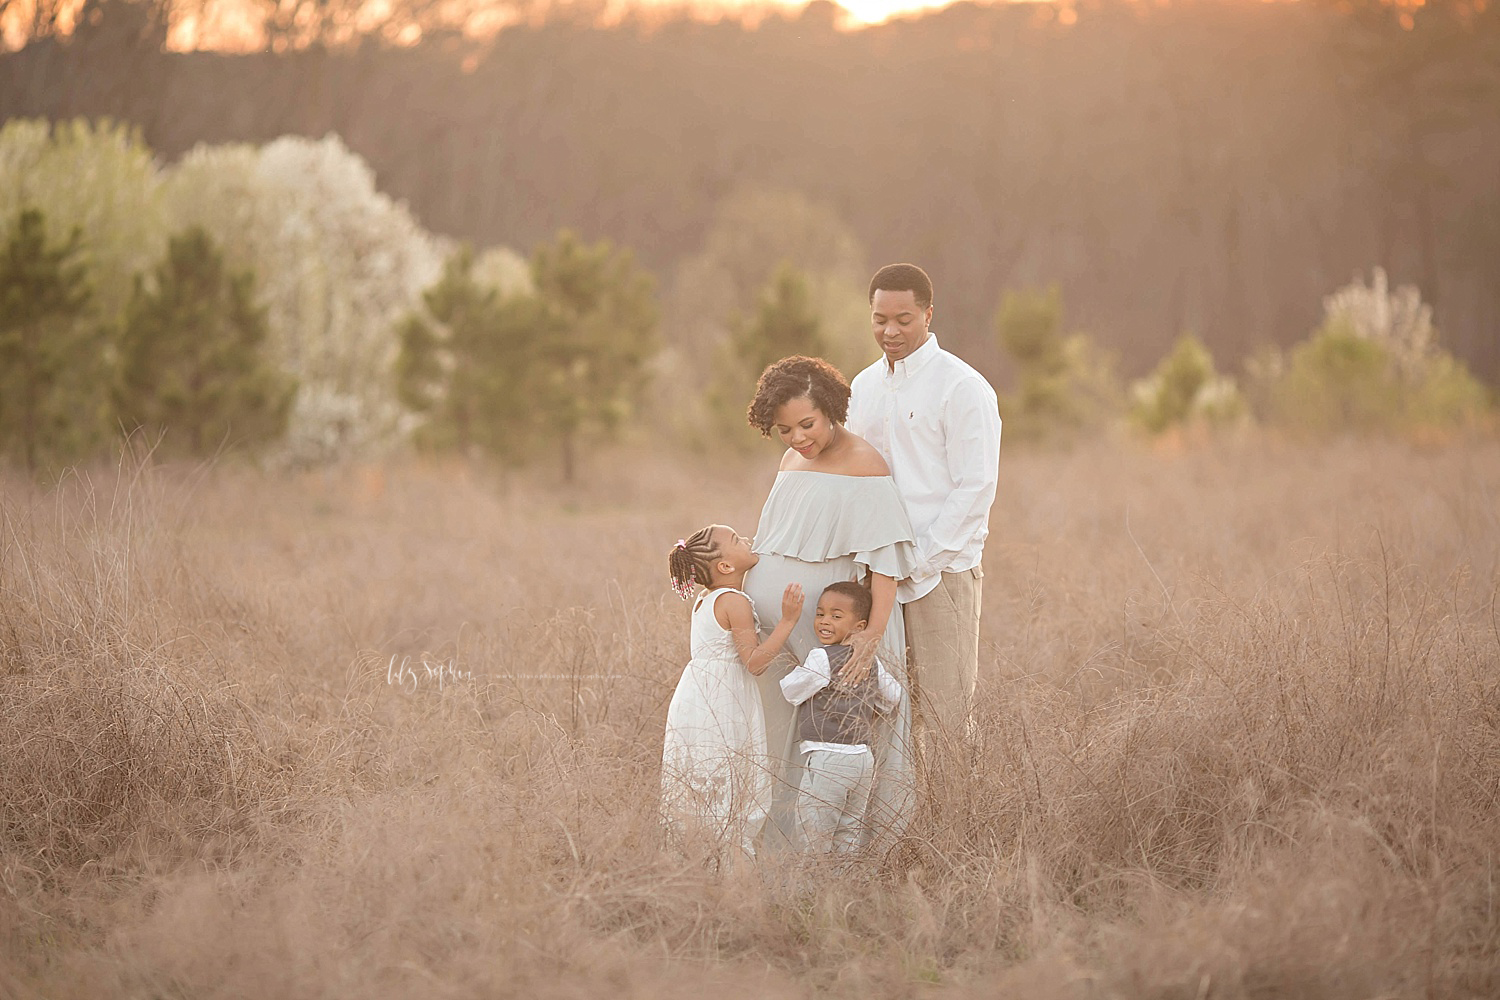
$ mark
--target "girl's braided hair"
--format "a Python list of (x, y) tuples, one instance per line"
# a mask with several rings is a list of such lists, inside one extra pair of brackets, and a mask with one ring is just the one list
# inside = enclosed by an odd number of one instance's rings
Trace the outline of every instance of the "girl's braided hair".
[(698, 584), (708, 589), (712, 586), (710, 574), (712, 563), (719, 554), (719, 549), (713, 541), (713, 524), (703, 528), (686, 540), (680, 539), (669, 552), (669, 570), (674, 591), (685, 601), (691, 598)]

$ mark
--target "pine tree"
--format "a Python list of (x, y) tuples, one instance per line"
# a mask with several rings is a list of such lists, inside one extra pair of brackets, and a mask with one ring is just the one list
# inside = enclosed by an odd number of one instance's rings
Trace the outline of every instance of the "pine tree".
[(38, 209), (21, 209), (0, 257), (0, 448), (18, 450), (29, 472), (34, 473), (45, 458), (77, 456), (91, 442), (103, 425), (99, 339), (97, 329), (85, 322), (92, 295), (85, 266), (76, 259), (82, 238), (78, 230), (61, 246), (47, 244), (43, 214)]
[(730, 318), (730, 338), (723, 344), (715, 365), (715, 377), (705, 399), (705, 407), (717, 425), (715, 439), (727, 443), (742, 441), (748, 445), (754, 443), (759, 435), (748, 427), (745, 417), (746, 408), (760, 374), (768, 365), (790, 355), (825, 356), (828, 347), (806, 277), (788, 261), (782, 261), (758, 296), (756, 311), (751, 317), (737, 316)]
[(115, 405), (124, 427), (161, 435), (165, 452), (206, 456), (225, 444), (253, 448), (279, 439), (285, 431), (295, 383), (271, 365), (264, 352), (267, 330), (264, 311), (253, 303), (253, 275), (228, 273), (222, 253), (204, 230), (196, 226), (173, 238), (151, 284), (139, 280), (127, 309), (120, 341), (120, 367), (114, 390)]
[(418, 439), (429, 446), (479, 449), (507, 461), (520, 461), (549, 440), (557, 442), (565, 480), (574, 479), (580, 441), (587, 436), (610, 438), (633, 411), (648, 378), (647, 365), (656, 350), (656, 314), (652, 279), (636, 265), (631, 254), (602, 242), (589, 246), (564, 231), (553, 244), (537, 249), (530, 264), (533, 289), (504, 295), (476, 279), (473, 255), (466, 249), (450, 258), (439, 281), (423, 293), (424, 311), (407, 317), (398, 330), (401, 347), (396, 366), (397, 392), (404, 405), (427, 418)]
[(751, 319), (737, 318), (732, 322), (729, 345), (733, 361), (741, 373), (748, 373), (752, 383), (766, 367), (782, 358), (793, 355), (821, 357), (827, 353), (827, 341), (823, 334), (821, 319), (813, 303), (808, 282), (804, 275), (788, 262), (782, 261), (759, 296), (755, 314)]
[(1022, 437), (1040, 437), (1053, 430), (1072, 426), (1075, 422), (1074, 402), (1070, 395), (1068, 381), (1069, 368), (1062, 323), (1062, 303), (1059, 289), (1055, 285), (1044, 292), (1026, 291), (1009, 291), (1004, 294), (996, 322), (997, 334), (1001, 345), (1015, 361), (1018, 369), (1018, 391), (1014, 397), (1006, 399), (1002, 411), (1015, 433)]
[(397, 390), (401, 403), (427, 419), (418, 433), (419, 442), (432, 448), (456, 448), (465, 452), (477, 448), (511, 462), (524, 458), (531, 440), (526, 388), (533, 361), (535, 336), (544, 322), (540, 301), (526, 294), (501, 298), (497, 289), (482, 284), (474, 275), (474, 255), (465, 247), (446, 261), (441, 279), (423, 294), (424, 312), (409, 315), (399, 329), (400, 351), (396, 364)]
[(634, 410), (648, 381), (648, 364), (658, 347), (654, 279), (637, 265), (628, 249), (616, 251), (606, 240), (587, 246), (566, 230), (552, 244), (538, 248), (532, 259), (532, 275), (536, 293), (535, 376), (528, 388), (528, 397), (534, 402), (540, 430), (551, 430), (558, 438), (565, 481), (574, 480), (578, 443), (587, 434), (610, 439)]
[(1120, 391), (1111, 359), (1100, 354), (1086, 333), (1064, 334), (1062, 295), (1056, 285), (1044, 290), (1005, 291), (995, 321), (998, 343), (1016, 363), (1017, 391), (999, 399), (1007, 434), (1021, 439), (1068, 438), (1107, 419), (1121, 406)]

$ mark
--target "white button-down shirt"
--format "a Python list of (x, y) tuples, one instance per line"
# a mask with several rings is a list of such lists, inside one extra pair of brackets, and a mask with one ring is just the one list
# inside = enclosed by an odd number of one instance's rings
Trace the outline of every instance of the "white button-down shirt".
[(892, 367), (884, 357), (859, 373), (851, 383), (852, 393), (846, 426), (873, 444), (888, 463), (914, 529), (917, 564), (912, 576), (898, 585), (898, 599), (904, 603), (923, 597), (937, 586), (943, 572), (963, 572), (979, 566), (997, 485), (1001, 424), (995, 391), (973, 367), (941, 348), (931, 332), (922, 345)]

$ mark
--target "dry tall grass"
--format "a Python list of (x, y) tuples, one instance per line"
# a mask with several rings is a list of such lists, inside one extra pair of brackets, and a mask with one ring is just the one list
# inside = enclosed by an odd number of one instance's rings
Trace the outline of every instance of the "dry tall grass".
[(1258, 440), (1171, 456), (1095, 449), (1064, 455), (1007, 453), (987, 557), (980, 741), (963, 784), (936, 791), (903, 849), (861, 878), (808, 869), (788, 880), (714, 875), (663, 850), (655, 826), (657, 768), (664, 708), (687, 650), (686, 612), (665, 587), (664, 547), (709, 519), (752, 530), (770, 464), (708, 475), (652, 459), (601, 471), (585, 493), (424, 465), (280, 479), (238, 469), (93, 472), (46, 491), (6, 479), (0, 517), (0, 995), (17, 997), (636, 996), (742, 995), (1120, 997), (1478, 997), (1500, 995), (1500, 925), (1495, 882), (1500, 849), (1500, 446), (1472, 442), (1429, 453), (1391, 442), (1293, 450)]

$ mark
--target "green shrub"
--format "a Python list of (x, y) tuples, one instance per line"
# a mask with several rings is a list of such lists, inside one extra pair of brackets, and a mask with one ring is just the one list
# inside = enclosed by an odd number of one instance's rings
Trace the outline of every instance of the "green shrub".
[(1000, 397), (1000, 408), (1008, 440), (1064, 440), (1100, 426), (1119, 411), (1121, 394), (1111, 358), (1100, 352), (1090, 337), (1083, 333), (1063, 334), (1063, 304), (1059, 289), (1055, 285), (1045, 290), (1006, 291), (996, 316), (996, 333), (1001, 347), (1012, 357), (1017, 369), (1016, 390)]
[(1246, 411), (1244, 400), (1232, 379), (1216, 372), (1211, 353), (1194, 335), (1184, 333), (1150, 376), (1132, 384), (1130, 416), (1133, 422), (1151, 434), (1159, 434), (1173, 427), (1195, 423), (1222, 425), (1241, 418)]
[(1358, 336), (1349, 325), (1334, 322), (1291, 350), (1283, 373), (1266, 394), (1272, 421), (1286, 428), (1307, 433), (1388, 433), (1423, 426), (1451, 427), (1477, 419), (1489, 405), (1486, 390), (1461, 363), (1444, 352), (1434, 350), (1410, 376), (1402, 377), (1389, 349), (1381, 342)]
[(1370, 287), (1357, 280), (1325, 300), (1325, 321), (1310, 337), (1286, 353), (1267, 352), (1250, 366), (1257, 404), (1265, 419), (1293, 432), (1312, 434), (1405, 432), (1421, 428), (1452, 428), (1478, 421), (1491, 406), (1488, 390), (1457, 359), (1437, 346), (1430, 310), (1411, 285), (1389, 290), (1383, 270), (1376, 269)]

